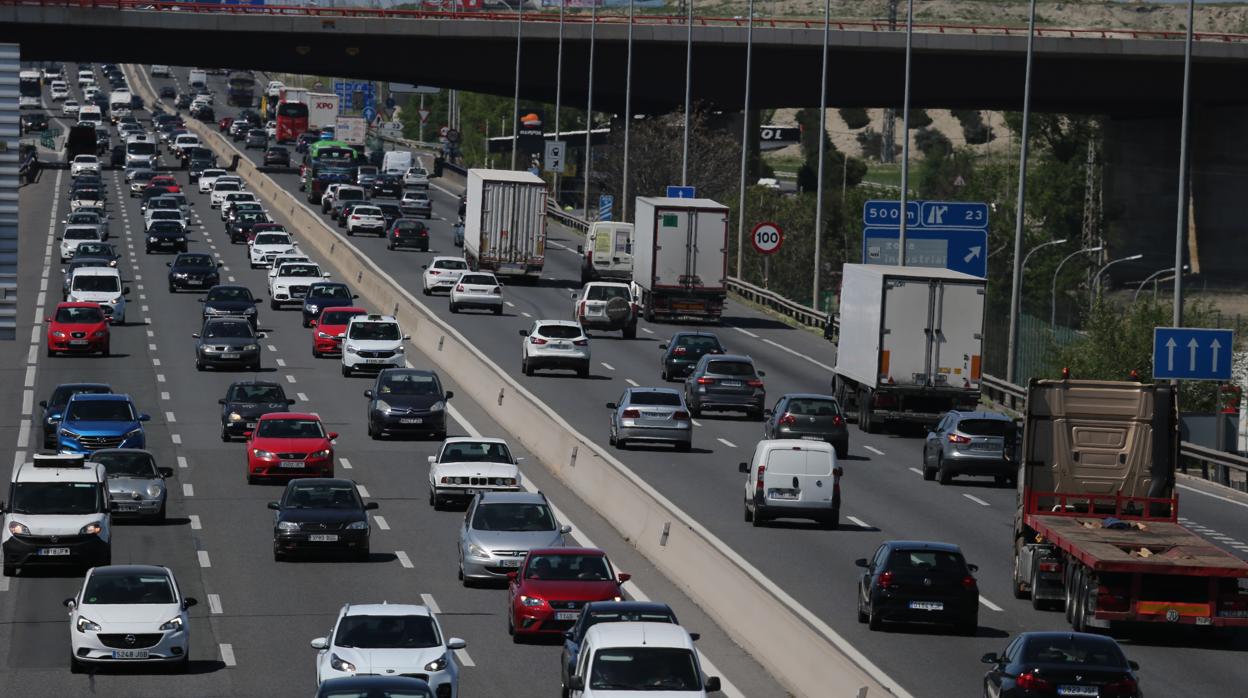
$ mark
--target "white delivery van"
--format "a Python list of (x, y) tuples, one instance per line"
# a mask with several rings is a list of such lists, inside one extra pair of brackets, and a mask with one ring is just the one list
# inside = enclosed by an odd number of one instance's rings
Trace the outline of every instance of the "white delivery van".
[(604, 221), (598, 221), (591, 225), (586, 235), (585, 245), (578, 247), (578, 253), (582, 255), (581, 272), (581, 283), (585, 284), (591, 281), (604, 280), (631, 282), (633, 277), (633, 225), (628, 223)]
[(97, 126), (103, 125), (104, 121), (100, 107), (94, 104), (89, 103), (85, 103), (79, 108), (78, 115), (79, 122), (88, 122)]
[(83, 454), (59, 454), (35, 453), (31, 462), (19, 464), (13, 472), (8, 501), (0, 504), (5, 524), (0, 532), (0, 545), (3, 551), (3, 573), (7, 578), (26, 566), (70, 566), (86, 568), (111, 564), (111, 524), (106, 470), (102, 464), (87, 461)]
[(744, 489), (744, 519), (757, 527), (775, 518), (792, 518), (813, 519), (828, 528), (835, 528), (839, 520), (840, 496), (840, 479), (844, 471), (837, 461), (833, 445), (823, 441), (780, 439), (759, 441), (751, 461), (740, 463), (740, 472), (747, 474)]
[(595, 624), (585, 633), (573, 672), (568, 678), (567, 695), (579, 698), (650, 695), (703, 697), (720, 691), (719, 677), (704, 677), (693, 638), (685, 628), (676, 624), (657, 622), (610, 622)]
[(407, 173), (414, 163), (413, 154), (408, 151), (399, 151), (395, 150), (386, 152), (383, 158), (382, 171), (386, 174), (391, 174), (401, 176)]

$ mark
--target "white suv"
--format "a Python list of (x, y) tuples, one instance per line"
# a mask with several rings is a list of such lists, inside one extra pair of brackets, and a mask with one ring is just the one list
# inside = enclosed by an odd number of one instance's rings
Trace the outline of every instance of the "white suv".
[(28, 565), (89, 567), (111, 563), (111, 521), (108, 508), (107, 474), (104, 465), (86, 461), (84, 454), (57, 454), (35, 453), (31, 462), (19, 464), (12, 475), (8, 502), (0, 504), (5, 524), (0, 533), (0, 546), (3, 550), (3, 573), (7, 578)]
[(347, 604), (343, 606), (329, 635), (311, 640), (311, 646), (318, 651), (316, 663), (316, 677), (318, 686), (327, 679), (360, 675), (419, 675), (426, 680), (435, 695), (456, 698), (458, 694), (458, 667), (454, 651), (466, 647), (465, 641), (458, 638), (445, 638), (437, 617), (424, 605), (383, 604)]
[(72, 673), (81, 673), (92, 665), (135, 663), (167, 665), (182, 674), (189, 668), (189, 607), (196, 605), (196, 599), (183, 596), (171, 570), (165, 567), (149, 565), (117, 565), (95, 567), (88, 571), (81, 589), (76, 596), (64, 601), (69, 611), (71, 651), (70, 666)]
[(257, 234), (249, 245), (249, 265), (253, 268), (263, 268), (272, 264), (278, 255), (296, 252), (296, 244), (287, 232), (265, 231)]
[(350, 376), (357, 370), (379, 371), (386, 368), (405, 366), (405, 349), (402, 343), (411, 338), (402, 333), (398, 321), (392, 316), (370, 314), (354, 316), (350, 319), (344, 336), (341, 357), (341, 370), (343, 376)]
[(583, 378), (588, 376), (591, 358), (589, 339), (579, 324), (571, 321), (549, 320), (539, 320), (534, 322), (530, 329), (519, 331), (522, 338), (522, 370), (525, 375), (532, 376), (537, 369), (566, 369), (575, 370), (578, 376)]
[(71, 177), (77, 177), (82, 174), (87, 173), (93, 173), (99, 175), (101, 172), (101, 166), (98, 157), (91, 155), (77, 155), (71, 163)]

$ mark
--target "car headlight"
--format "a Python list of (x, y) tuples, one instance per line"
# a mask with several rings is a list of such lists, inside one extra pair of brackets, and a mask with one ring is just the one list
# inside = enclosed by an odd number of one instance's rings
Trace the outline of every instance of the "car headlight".
[(101, 338), (105, 336), (106, 336), (106, 332), (102, 330), (100, 330), (93, 333), (93, 337), (97, 338)]
[(99, 522), (93, 522), (81, 527), (79, 534), (82, 535), (97, 535), (102, 531), (102, 527)]
[(124, 437), (126, 439), (143, 435), (143, 427), (137, 427), (127, 432)]
[(273, 453), (265, 450), (259, 449), (253, 449), (252, 452), (254, 457), (264, 459), (275, 459), (276, 457)]
[(299, 522), (283, 521), (278, 523), (277, 528), (279, 531), (288, 532), (296, 532), (300, 530), (300, 526)]
[(400, 354), (405, 353), (405, 349), (406, 348), (401, 345), (400, 345), (396, 347), (395, 346), (394, 351), (396, 354)]
[(321, 459), (330, 457), (331, 452), (329, 449), (323, 449), (312, 453), (309, 455), (309, 459)]
[(356, 353), (356, 350), (354, 346), (348, 344), (344, 346), (344, 351), (348, 353), (352, 353), (352, 354)]
[(444, 653), (444, 655), (435, 660), (428, 663), (424, 666), (425, 671), (435, 672), (444, 670), (448, 664), (447, 656)]
[(317, 337), (323, 339), (332, 339), (333, 335), (318, 331), (316, 334)]
[(257, 344), (248, 344), (241, 347), (241, 351), (258, 351), (259, 347)]
[(113, 305), (116, 305), (120, 303), (122, 299), (120, 297), (111, 298), (108, 302)]
[(441, 411), (445, 410), (445, 402), (440, 400), (432, 404), (429, 408), (429, 410), (434, 412)]
[(228, 421), (235, 422), (242, 421), (242, 417), (239, 413), (235, 412), (231, 412), (227, 417)]
[(87, 631), (92, 631), (97, 632), (101, 630), (101, 628), (99, 624), (84, 617), (79, 616), (76, 622), (76, 627), (79, 633), (84, 633)]
[(319, 309), (318, 305), (314, 304), (305, 304), (305, 310), (313, 314), (318, 313)]
[(68, 438), (75, 439), (79, 438), (81, 436), (79, 434), (68, 429), (62, 428), (59, 433), (60, 435)]
[(28, 526), (16, 521), (11, 521), (7, 527), (11, 535), (29, 535), (30, 532)]
[(618, 595), (614, 597), (613, 598), (614, 601), (619, 602), (623, 601), (623, 597)]
[(388, 403), (383, 400), (378, 400), (376, 404), (376, 408), (380, 411), (386, 413), (390, 412), (391, 408)]
[(331, 667), (338, 671), (353, 673), (356, 671), (356, 666), (352, 663), (343, 659), (335, 654), (331, 654)]
[(154, 236), (149, 236), (146, 240), (150, 243), (155, 243), (158, 239)]
[(173, 275), (174, 278), (179, 279), (184, 279), (188, 278), (188, 274), (183, 272), (175, 272)]
[(160, 497), (163, 491), (163, 485), (154, 482), (149, 484), (146, 490), (147, 496), (154, 499)]
[(520, 597), (522, 605), (530, 607), (538, 607), (544, 605), (545, 601), (541, 598), (522, 595)]
[(254, 315), (257, 311), (254, 306), (250, 306), (244, 309), (244, 315)]
[(367, 520), (362, 520), (360, 521), (356, 521), (351, 523), (347, 526), (347, 530), (369, 530), (369, 524)]
[(473, 557), (486, 558), (490, 557), (490, 552), (476, 543), (470, 543), (468, 547), (468, 554)]
[(65, 333), (61, 331), (55, 331), (51, 333), (53, 337), (56, 338), (60, 339), (65, 337)]
[(180, 617), (175, 617), (159, 626), (159, 630), (166, 631), (180, 631), (184, 627)]

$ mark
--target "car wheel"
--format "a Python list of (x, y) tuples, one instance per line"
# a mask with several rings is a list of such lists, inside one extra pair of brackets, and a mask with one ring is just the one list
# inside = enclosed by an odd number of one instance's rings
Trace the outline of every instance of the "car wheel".
[(752, 522), (754, 517), (753, 513), (750, 509), (747, 502), (747, 504), (743, 504), (743, 517), (744, 521), (748, 523)]
[(273, 551), (273, 556), (274, 562), (284, 562), (287, 556), (275, 547)]
[(615, 441), (615, 445), (617, 449), (623, 450), (627, 450), (627, 440), (617, 437)]
[(190, 657), (189, 659), (189, 651), (183, 658), (172, 665), (172, 671), (177, 674), (187, 674), (189, 671)]
[[(393, 244), (388, 242), (386, 246), (387, 250), (393, 251), (395, 248)], [(427, 296), (427, 292), (426, 290), (426, 294)]]
[(71, 649), (69, 661), (69, 666), (71, 674), (80, 674), (85, 673), (85, 667), (73, 654)]
[(370, 548), (366, 546), (357, 550), (355, 554), (355, 560), (358, 562), (366, 562), (370, 560), (371, 556)]
[(223, 426), (220, 436), (222, 442), (231, 442), (231, 437)]
[(527, 376), (534, 376), (535, 370), (531, 364), (526, 360), (522, 360), (522, 372)]
[(587, 378), (590, 374), (590, 370), (588, 364), (577, 368), (577, 374), (579, 378)]
[(458, 308), (456, 304), (452, 301), (449, 305), (449, 311), (453, 314), (459, 313), (458, 312)]
[(270, 309), (276, 311), (280, 309), (280, 304), (274, 299), (270, 299)]
[(352, 370), (345, 364), (341, 364), (341, 370), (342, 376), (346, 377), (350, 377), (352, 374)]
[(684, 441), (678, 443), (676, 449), (682, 452), (687, 452), (691, 451), (692, 447), (691, 441)]
[(246, 476), (247, 484), (252, 485), (258, 484), (258, 478), (253, 475), (249, 474)]
[(753, 513), (752, 524), (754, 528), (762, 527), (766, 522), (766, 518), (764, 514), (756, 508)]
[(497, 316), (501, 316), (503, 313), (503, 308), (501, 304), (494, 309), (494, 314)]
[(314, 346), (312, 349), (312, 354), (313, 358), (321, 358), (321, 353), (316, 350)]
[(838, 460), (843, 460), (847, 458), (848, 454), (848, 445), (839, 445), (835, 447), (836, 456)]
[(3, 566), (3, 577), (12, 577), (17, 575), (16, 566), (6, 563)]
[(757, 421), (761, 421), (763, 418), (763, 409), (755, 409), (747, 412), (749, 419)]
[[(1030, 580), (1030, 599), (1034, 610), (1045, 610), (1048, 604), (1048, 602), (1039, 598), (1037, 593), (1038, 583), (1038, 576), (1039, 566), (1034, 564)], [(1017, 588), (1019, 585), (1013, 585)]]
[(195, 367), (197, 371), (205, 371), (205, 366), (201, 360), (196, 359), (195, 363)]
[(665, 368), (661, 372), (661, 380), (664, 382), (670, 382), (669, 374)]
[(956, 627), (958, 633), (965, 636), (976, 636), (978, 629), (978, 622), (977, 613), (969, 618), (959, 623)]
[(943, 458), (938, 457), (937, 464), (937, 479), (941, 485), (947, 485), (951, 483), (953, 478), (952, 472), (947, 468), (943, 462)]
[(633, 323), (624, 327), (622, 333), (624, 339), (630, 340), (636, 338), (637, 327), (635, 323)]
[(423, 295), (429, 296), (432, 295), (430, 289), (427, 287), (423, 287), (422, 290)]
[(347, 229), (347, 234), (349, 237), (353, 237), (354, 233), (353, 229), (349, 227)]
[(998, 487), (1007, 487), (1009, 484), (1009, 476), (1003, 475), (995, 475), (994, 478), (994, 484)]
[(872, 609), (868, 609), (868, 626), (871, 631), (881, 631), (883, 622), (881, 616)]
[(171, 284), (170, 283), (168, 287), (169, 293), (176, 293), (177, 289), (175, 285)]
[(159, 511), (154, 515), (153, 520), (159, 523), (164, 523), (167, 518), (167, 502), (162, 502)]

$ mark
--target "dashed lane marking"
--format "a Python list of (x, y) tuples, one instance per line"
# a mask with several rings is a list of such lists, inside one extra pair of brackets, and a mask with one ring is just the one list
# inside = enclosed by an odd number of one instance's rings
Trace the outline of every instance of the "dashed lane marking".
[(994, 603), (981, 595), (979, 598), (979, 602), (987, 608), (995, 612), (1001, 612), (1004, 610), (999, 606)]
[(374, 515), (373, 517), (375, 525), (381, 530), (390, 530), (390, 527), (383, 516), (378, 515)]
[(209, 594), (207, 595), (210, 613), (215, 614), (222, 614), (223, 610), (219, 594)]
[(409, 569), (413, 568), (414, 566), (407, 554), (404, 551), (400, 550), (394, 553), (396, 557), (402, 566)]
[(201, 568), (208, 568), (212, 567), (210, 558), (208, 552), (205, 550), (198, 550), (197, 553), (198, 560)]
[(233, 667), (237, 666), (234, 652), (231, 644), (227, 643), (220, 643), (219, 648), (221, 660), (227, 667)]
[(873, 528), (862, 520), (856, 517), (847, 515), (846, 518), (853, 523), (861, 528)]
[(194, 489), (193, 484), (189, 483), (183, 483), (183, 491), (184, 497), (194, 497)]
[(192, 530), (202, 530), (202, 524), (199, 515), (188, 515), (188, 519), (189, 519)]
[(884, 456), (886, 454), (880, 450), (869, 445), (864, 444), (863, 448), (875, 454), (880, 456)]
[(350, 462), (347, 458), (341, 458), (339, 459), (341, 467), (348, 470), (353, 468)]
[(963, 496), (971, 501), (976, 503), (982, 506), (990, 506), (989, 503), (975, 496), (968, 493), (963, 493)]
[(735, 444), (723, 438), (717, 438), (717, 441), (721, 443), (730, 448), (738, 448)]
[(739, 327), (732, 327), (732, 329), (736, 331), (752, 338), (758, 338), (759, 335)]

